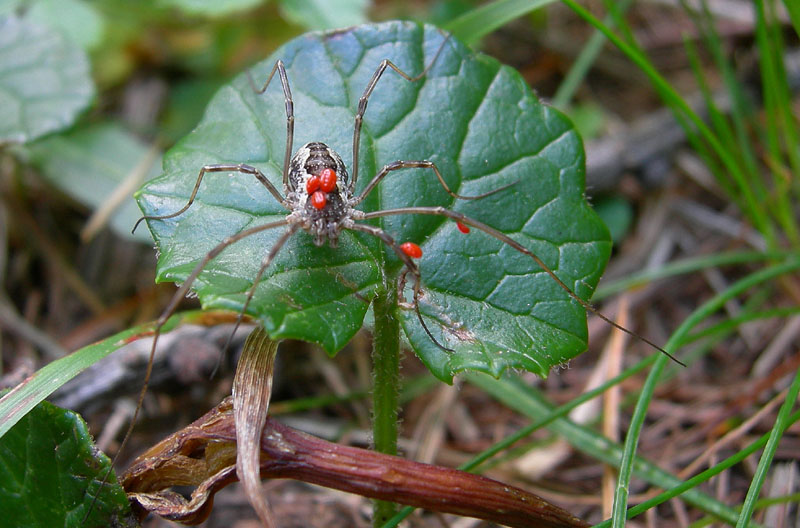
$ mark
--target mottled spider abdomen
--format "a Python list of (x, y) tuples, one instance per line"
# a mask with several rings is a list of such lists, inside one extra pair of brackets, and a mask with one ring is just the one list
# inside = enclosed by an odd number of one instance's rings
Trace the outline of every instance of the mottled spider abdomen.
[(340, 156), (328, 146), (320, 142), (311, 142), (300, 148), (293, 157), (289, 165), (287, 201), (291, 203), (292, 210), (301, 212), (303, 218), (302, 227), (315, 237), (315, 244), (321, 245), (328, 239), (332, 247), (336, 247), (341, 222), (347, 215), (350, 195), (347, 170)]

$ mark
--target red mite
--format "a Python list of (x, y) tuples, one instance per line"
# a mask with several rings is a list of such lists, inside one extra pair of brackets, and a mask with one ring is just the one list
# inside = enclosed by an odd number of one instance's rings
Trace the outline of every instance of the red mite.
[(306, 183), (306, 190), (310, 196), (312, 205), (316, 209), (321, 210), (327, 203), (327, 194), (336, 188), (337, 176), (335, 171), (329, 168), (324, 168), (317, 177), (317, 175), (311, 176)]
[(470, 232), (470, 228), (464, 224), (461, 224), (463, 223), (457, 221), (457, 227), (462, 233), (466, 234)]
[(408, 256), (412, 258), (420, 258), (422, 255), (422, 251), (420, 247), (416, 244), (412, 242), (406, 242), (400, 245), (401, 250)]
[(335, 171), (329, 168), (326, 168), (321, 171), (319, 176), (320, 186), (321, 190), (327, 193), (333, 191), (336, 186), (337, 178)]
[(325, 192), (319, 191), (315, 191), (311, 196), (311, 202), (313, 206), (318, 210), (324, 208), (327, 202), (327, 196)]
[(321, 182), (319, 176), (312, 176), (307, 180), (306, 185), (306, 189), (309, 195), (311, 195), (320, 188)]

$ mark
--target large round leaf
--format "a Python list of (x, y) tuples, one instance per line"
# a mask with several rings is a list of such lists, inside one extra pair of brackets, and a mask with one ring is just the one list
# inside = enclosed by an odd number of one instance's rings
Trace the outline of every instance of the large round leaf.
[[(390, 174), (359, 208), (366, 211), (412, 206), (446, 206), (495, 227), (536, 253), (567, 285), (584, 298), (590, 297), (609, 255), (610, 243), (606, 229), (583, 199), (584, 157), (580, 140), (569, 120), (553, 109), (541, 104), (516, 72), (450, 38), (424, 78), (412, 84), (388, 69), (374, 90), (364, 119), (358, 188), (363, 188), (382, 165), (398, 160), (434, 160), (451, 188), (464, 195), (475, 195), (513, 183), (512, 187), (477, 201), (451, 199), (430, 170), (408, 169)], [(420, 307), (430, 330), (452, 353), (437, 347), (424, 332), (412, 310), (398, 308), (409, 343), (437, 377), (449, 381), (458, 370), (473, 369), (497, 375), (507, 367), (520, 367), (540, 374), (585, 350), (587, 337), (585, 313), (532, 259), (475, 229), (464, 236), (452, 220), (439, 216), (401, 215), (382, 218), (378, 224), (398, 241), (416, 241), (425, 252), (420, 262), (423, 285)], [(250, 310), (274, 338), (293, 337), (320, 343), (330, 354), (342, 348), (360, 327), (374, 289), (392, 286), (402, 264), (377, 238), (349, 231), (342, 234), (339, 248), (317, 247), (304, 231), (291, 238), (259, 285)], [(436, 28), (399, 21), (326, 33), (314, 33), (293, 40), (252, 70), (255, 79), (264, 80), (279, 57), (285, 62), (293, 94), (296, 119), (295, 149), (309, 141), (324, 141), (348, 159), (351, 154), (353, 120), (358, 100), (381, 60), (387, 58), (413, 76), (433, 61), (445, 38)], [(264, 94), (258, 95), (243, 74), (221, 90), (210, 104), (200, 125), (165, 156), (165, 174), (144, 187), (138, 198), (146, 215), (163, 215), (176, 211), (185, 203), (203, 164), (246, 162), (259, 168), (281, 189), (285, 128), (284, 96), (276, 78)], [(183, 281), (203, 255), (227, 236), (252, 226), (281, 219), (287, 213), (253, 177), (241, 174), (207, 174), (194, 205), (180, 217), (149, 222), (160, 252), (158, 280)], [(205, 306), (239, 310), (263, 257), (284, 228), (279, 228), (239, 241), (208, 265), (193, 286)]]

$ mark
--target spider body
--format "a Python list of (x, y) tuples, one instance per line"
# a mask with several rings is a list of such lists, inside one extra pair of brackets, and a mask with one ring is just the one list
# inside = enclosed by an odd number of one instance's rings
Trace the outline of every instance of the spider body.
[(286, 204), (292, 212), (287, 218), (290, 225), (296, 224), (314, 237), (314, 243), (319, 247), (327, 241), (331, 247), (337, 247), (339, 234), (359, 212), (351, 206), (352, 194), (348, 185), (348, 173), (342, 158), (332, 149), (322, 142), (311, 142), (301, 147), (290, 160), (286, 190)]

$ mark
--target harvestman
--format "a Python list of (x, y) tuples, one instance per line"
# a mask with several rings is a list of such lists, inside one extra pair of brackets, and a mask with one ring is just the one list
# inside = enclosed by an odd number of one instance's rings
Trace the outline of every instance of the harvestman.
[(277, 72), (284, 94), (287, 128), (286, 143), (283, 167), (283, 195), (258, 168), (245, 164), (210, 164), (202, 167), (187, 203), (177, 212), (160, 216), (145, 216), (139, 219), (133, 229), (145, 220), (164, 220), (180, 216), (193, 204), (205, 174), (216, 172), (235, 172), (254, 176), (289, 213), (284, 219), (246, 229), (226, 238), (205, 255), (173, 296), (154, 328), (151, 354), (138, 404), (126, 435), (117, 453), (121, 452), (137, 418), (152, 370), (152, 360), (161, 330), (206, 265), (232, 244), (257, 233), (279, 227), (286, 228), (264, 258), (239, 314), (241, 320), (265, 271), (289, 238), (301, 229), (312, 235), (317, 246), (327, 243), (336, 248), (341, 230), (353, 230), (376, 236), (392, 249), (405, 266), (398, 279), (399, 294), (402, 299), (402, 289), (409, 274), (413, 277), (413, 307), (423, 328), (438, 347), (449, 350), (434, 339), (421, 316), (418, 304), (421, 287), (421, 273), (413, 259), (421, 257), (423, 251), (413, 242), (397, 243), (392, 236), (381, 228), (357, 222), (388, 216), (414, 214), (442, 216), (455, 220), (461, 233), (469, 233), (469, 226), (477, 229), (530, 257), (544, 271), (576, 302), (614, 327), (639, 339), (668, 356), (678, 363), (683, 364), (658, 345), (612, 321), (572, 291), (538, 256), (503, 233), (477, 220), (440, 206), (420, 207), (405, 207), (364, 213), (356, 208), (387, 175), (394, 171), (411, 168), (431, 169), (446, 192), (456, 199), (469, 200), (480, 199), (510, 187), (513, 183), (480, 195), (464, 196), (456, 193), (449, 188), (436, 165), (429, 160), (396, 161), (385, 166), (376, 174), (360, 194), (355, 194), (359, 165), (360, 133), (369, 98), (385, 71), (390, 68), (409, 82), (417, 81), (426, 75), (446, 45), (446, 37), (429, 65), (416, 77), (410, 76), (386, 58), (377, 67), (359, 100), (355, 118), (352, 151), (352, 178), (348, 180), (347, 169), (339, 154), (322, 142), (309, 142), (293, 154), (294, 120), (293, 100), (283, 60), (276, 61), (262, 89), (258, 89), (250, 78), (255, 93), (264, 94)]

